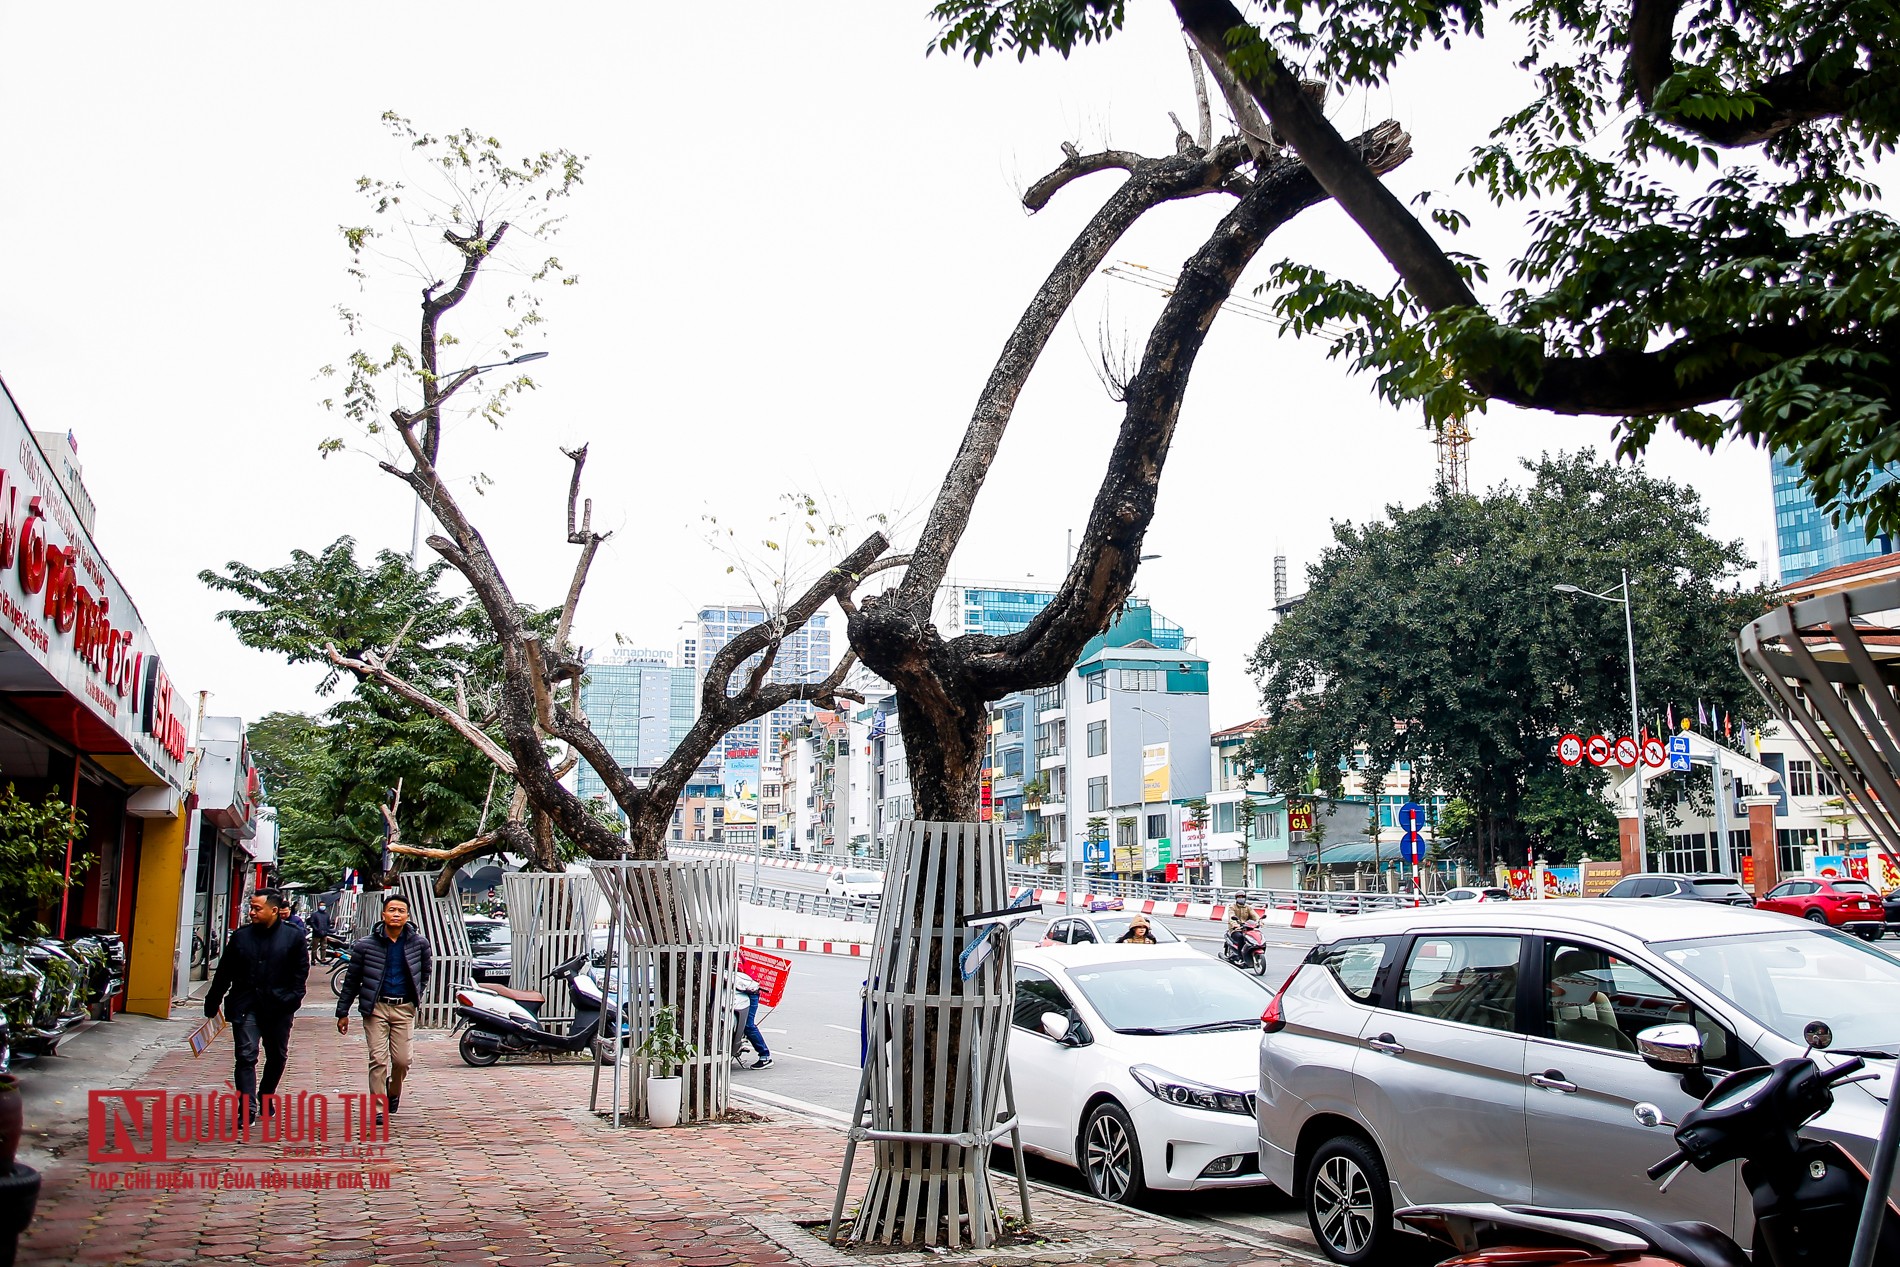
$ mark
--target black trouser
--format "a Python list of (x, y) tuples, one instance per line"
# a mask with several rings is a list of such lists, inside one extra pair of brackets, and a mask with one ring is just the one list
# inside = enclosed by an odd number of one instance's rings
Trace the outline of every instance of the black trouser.
[[(246, 1102), (248, 1115), (253, 1116), (258, 1112), (260, 1095), (270, 1095), (276, 1091), (285, 1069), (294, 1012), (253, 1012), (239, 1014), (232, 1022), (235, 1052), (235, 1088)], [(260, 1043), (266, 1056), (261, 1087), (257, 1080), (256, 1067)]]

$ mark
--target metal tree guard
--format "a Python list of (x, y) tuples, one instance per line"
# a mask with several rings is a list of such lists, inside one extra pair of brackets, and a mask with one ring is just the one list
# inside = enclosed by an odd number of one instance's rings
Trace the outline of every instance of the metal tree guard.
[[(653, 1029), (654, 1015), (662, 1005), (675, 1008), (680, 1032), (696, 1053), (679, 1071), (684, 1080), (680, 1120), (681, 1125), (722, 1117), (728, 1108), (734, 1021), (735, 973), (739, 931), (736, 869), (732, 860), (589, 862), (590, 872), (609, 905), (611, 959), (606, 984), (626, 1022), (624, 1033), (607, 1032), (613, 1050), (613, 1081), (620, 1082), (622, 1061)], [(630, 1059), (624, 1102), (616, 1084), (614, 1118), (617, 1126), (623, 1106), (636, 1122), (647, 1119), (647, 1074), (665, 1074), (635, 1054)]]
[[(1737, 640), (1738, 660), (1776, 715), (1790, 727), (1818, 766), (1831, 770), (1890, 860), (1900, 845), (1900, 780), (1900, 698), (1900, 581), (1888, 581), (1788, 604), (1745, 626)], [(1849, 1267), (1870, 1267), (1878, 1243), (1900, 1143), (1900, 1093), (1887, 1099)]]
[[(854, 1242), (958, 1244), (965, 1220), (977, 1249), (987, 1248), (1002, 1230), (987, 1171), (990, 1146), (1003, 1135), (1012, 1135), (1023, 1220), (1030, 1221), (1027, 1185), (1007, 1058), (1013, 984), (1008, 930), (1002, 926), (970, 927), (965, 920), (1009, 905), (1007, 850), (1000, 824), (903, 822), (887, 875), (899, 882), (883, 894), (865, 993), (866, 1057), (828, 1235), (836, 1240), (858, 1144), (872, 1141), (875, 1167), (851, 1234)], [(987, 951), (970, 949), (980, 939), (992, 942)]]
[(471, 981), (472, 954), (459, 902), (455, 897), (439, 898), (434, 895), (435, 877), (430, 873), (410, 872), (398, 875), (399, 891), (409, 904), (411, 925), (429, 942), (433, 959), (433, 974), (428, 988), (418, 1004), (416, 1023), (420, 1028), (446, 1028), (454, 1022), (454, 992)]
[(601, 895), (595, 881), (587, 874), (541, 872), (506, 874), (501, 878), (511, 937), (510, 984), (513, 989), (545, 992), (546, 998), (539, 1012), (543, 1024), (558, 1027), (574, 1018), (574, 1004), (565, 988), (550, 989), (546, 977), (556, 966), (590, 950), (592, 930)]

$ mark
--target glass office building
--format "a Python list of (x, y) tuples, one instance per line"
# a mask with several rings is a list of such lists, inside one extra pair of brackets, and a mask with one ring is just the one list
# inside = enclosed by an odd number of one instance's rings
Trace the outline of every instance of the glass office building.
[[(1776, 451), (1771, 460), (1771, 477), (1779, 574), (1783, 584), (1803, 579), (1828, 568), (1893, 553), (1892, 539), (1883, 533), (1868, 541), (1862, 519), (1856, 518), (1838, 528), (1832, 525), (1822, 508), (1817, 505), (1803, 482), (1800, 468), (1785, 452)], [(1890, 470), (1879, 477), (1883, 483), (1895, 477)]]
[[(691, 669), (671, 667), (660, 652), (619, 651), (589, 661), (582, 685), (582, 704), (592, 729), (626, 772), (653, 767), (665, 761), (689, 730), (694, 718), (695, 692), (694, 675)], [(576, 791), (584, 799), (605, 794), (605, 786), (588, 761), (577, 765)]]

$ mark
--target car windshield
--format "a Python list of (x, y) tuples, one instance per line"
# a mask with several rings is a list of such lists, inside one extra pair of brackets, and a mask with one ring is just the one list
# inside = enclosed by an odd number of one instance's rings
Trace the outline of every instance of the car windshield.
[(1107, 1025), (1118, 1032), (1136, 1034), (1172, 1034), (1199, 1029), (1258, 1025), (1268, 989), (1262, 981), (1214, 960), (1185, 960), (1170, 958), (1164, 968), (1138, 962), (1089, 966), (1070, 970), (1068, 976)]
[[(1111, 917), (1097, 917), (1094, 921), (1098, 936), (1104, 941), (1117, 942), (1128, 929), (1132, 921), (1133, 916), (1113, 916)], [(1177, 942), (1181, 939), (1170, 929), (1157, 923), (1150, 922), (1148, 928), (1157, 943), (1168, 943)]]
[(1876, 891), (1869, 882), (1858, 880), (1838, 880), (1831, 882), (1833, 890), (1837, 893), (1870, 896), (1876, 895)]
[(878, 882), (878, 876), (873, 872), (866, 870), (848, 870), (842, 873), (842, 880), (847, 883), (862, 884), (874, 884)]
[(466, 930), (471, 950), (491, 949), (508, 946), (510, 942), (510, 933), (507, 925), (499, 924), (468, 924)]
[(1891, 1050), (1900, 1040), (1900, 963), (1852, 936), (1819, 927), (1750, 935), (1654, 943), (1651, 949), (1737, 1006), (1772, 1032), (1793, 1043), (1804, 1045), (1803, 1030), (1810, 1021), (1824, 1021), (1834, 1030), (1834, 1046), (1853, 1049), (1870, 1048)]

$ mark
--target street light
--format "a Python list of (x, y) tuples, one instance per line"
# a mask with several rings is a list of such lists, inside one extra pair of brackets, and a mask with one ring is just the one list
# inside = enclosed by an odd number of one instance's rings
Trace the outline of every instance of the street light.
[[(472, 366), (456, 372), (448, 377), (451, 383), (451, 390), (471, 378), (487, 371), (526, 363), (543, 359), (550, 355), (547, 350), (521, 353), (510, 360), (491, 364)], [(411, 563), (412, 569), (420, 567), (420, 523), (422, 515), (422, 496), (417, 492), (412, 518), (412, 534)]]
[[(1155, 719), (1163, 725), (1167, 743), (1170, 783), (1172, 783), (1172, 745), (1171, 720), (1166, 716), (1137, 705), (1129, 705), (1134, 711), (1146, 717)], [(1188, 870), (1184, 859), (1179, 867), (1184, 886), (1190, 886), (1188, 879)], [(1142, 728), (1142, 736), (1145, 762), (1145, 723)], [(1171, 807), (1173, 803), (1172, 790), (1170, 786), (1170, 796), (1167, 804)], [(1144, 796), (1145, 794), (1145, 769), (1144, 771)]]
[[(1556, 592), (1589, 597), (1622, 606), (1625, 615), (1632, 725), (1631, 738), (1633, 743), (1641, 744), (1641, 735), (1633, 631), (1632, 598), (1627, 569), (1621, 569), (1621, 585), (1616, 589), (1600, 593), (1586, 590), (1571, 584), (1558, 584), (1553, 587)], [(1647, 872), (1644, 784), (1644, 764), (1640, 750), (1634, 768), (1636, 799), (1636, 828), (1640, 871)]]

